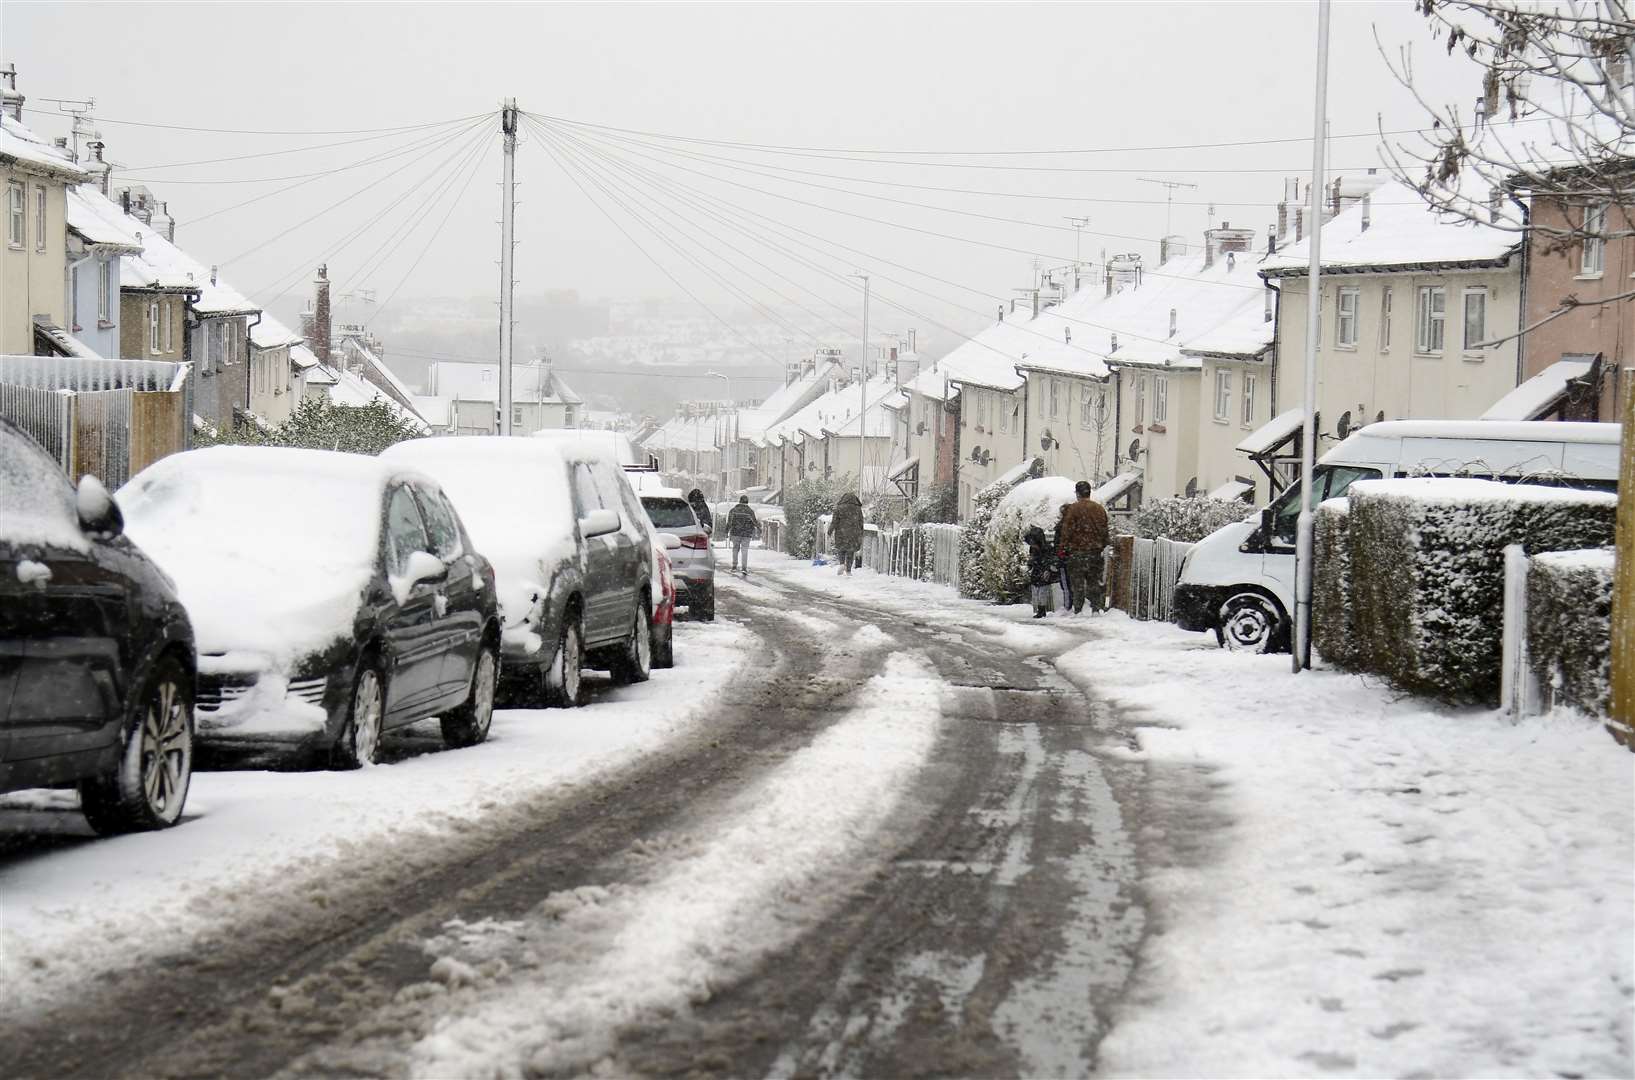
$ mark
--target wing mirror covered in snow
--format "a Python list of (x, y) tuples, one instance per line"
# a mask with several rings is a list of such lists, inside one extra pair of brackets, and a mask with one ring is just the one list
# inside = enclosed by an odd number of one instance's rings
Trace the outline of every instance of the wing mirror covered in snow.
[(680, 537), (672, 533), (658, 533), (658, 539), (662, 547), (668, 550), (677, 550), (683, 546)]
[(102, 482), (95, 475), (85, 474), (81, 479), (76, 490), (76, 504), (78, 519), (85, 533), (109, 539), (123, 533), (124, 524), (122, 513)]
[(412, 584), (446, 581), (448, 575), (448, 567), (439, 557), (424, 551), (415, 551), (409, 555), (406, 566), (405, 578)]
[(607, 509), (598, 509), (592, 511), (579, 521), (580, 534), (587, 539), (596, 537), (619, 531), (622, 526), (619, 514), (615, 511)]

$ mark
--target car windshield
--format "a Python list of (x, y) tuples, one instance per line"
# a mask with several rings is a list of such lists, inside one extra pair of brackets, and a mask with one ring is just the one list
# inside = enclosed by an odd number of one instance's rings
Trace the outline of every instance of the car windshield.
[(685, 499), (665, 497), (643, 497), (642, 502), (650, 519), (657, 528), (664, 529), (680, 528), (695, 529), (699, 527), (695, 515)]
[(84, 550), (87, 542), (79, 527), (74, 492), (58, 465), (26, 435), (0, 430), (0, 508), (0, 544), (39, 544)]
[[(1352, 484), (1359, 480), (1380, 478), (1378, 469), (1344, 465), (1320, 466), (1314, 470), (1316, 489), (1316, 505), (1328, 499), (1343, 496)], [(1274, 505), (1273, 518), (1273, 537), (1278, 544), (1294, 545), (1297, 539), (1298, 517), (1301, 507), (1301, 484), (1297, 481), (1288, 488)]]

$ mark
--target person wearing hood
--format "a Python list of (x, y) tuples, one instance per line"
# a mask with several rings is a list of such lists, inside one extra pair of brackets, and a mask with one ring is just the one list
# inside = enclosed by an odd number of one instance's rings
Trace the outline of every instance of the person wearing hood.
[(839, 497), (833, 509), (829, 530), (840, 564), (839, 573), (850, 575), (858, 553), (861, 549), (864, 531), (864, 520), (860, 499), (855, 492), (847, 491)]
[(713, 518), (706, 498), (701, 490), (695, 487), (686, 495), (686, 501), (693, 510), (706, 534), (713, 534)]
[(1058, 573), (1057, 558), (1050, 540), (1040, 526), (1032, 526), (1023, 535), (1028, 549), (1028, 571), (1032, 605), (1034, 610), (1033, 618), (1044, 618), (1054, 607), (1054, 594)]
[(760, 533), (760, 524), (746, 496), (741, 495), (737, 504), (732, 507), (727, 517), (727, 531), (732, 547), (734, 571), (740, 571), (746, 578), (748, 571), (748, 556), (750, 540)]

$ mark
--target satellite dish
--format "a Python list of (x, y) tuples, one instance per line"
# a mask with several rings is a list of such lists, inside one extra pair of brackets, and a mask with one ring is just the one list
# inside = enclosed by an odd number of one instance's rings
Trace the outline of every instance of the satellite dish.
[(1376, 414), (1376, 422), (1384, 422), (1385, 416), (1382, 409)]
[(917, 423), (916, 428), (916, 435), (924, 435), (926, 428), (926, 424), (922, 421)]
[(1048, 428), (1044, 430), (1040, 443), (1042, 450), (1048, 451), (1056, 442), (1050, 430)]
[(973, 445), (971, 452), (971, 462), (980, 462), (981, 458), (981, 447)]
[(1336, 427), (1336, 434), (1341, 439), (1346, 438), (1353, 429), (1352, 427), (1351, 412), (1347, 409), (1341, 416), (1337, 422)]
[(991, 462), (991, 455), (990, 451), (984, 450), (982, 453), (980, 463), (985, 466)]
[(1190, 498), (1196, 496), (1197, 492), (1197, 477), (1190, 478), (1185, 486), (1185, 495)]
[(1139, 456), (1141, 447), (1139, 438), (1132, 440), (1128, 450), (1127, 457), (1133, 461)]

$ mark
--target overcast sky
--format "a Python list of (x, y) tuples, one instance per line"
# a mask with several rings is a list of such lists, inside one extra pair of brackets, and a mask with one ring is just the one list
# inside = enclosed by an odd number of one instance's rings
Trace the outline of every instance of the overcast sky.
[[(518, 274), (521, 292), (569, 287), (589, 296), (697, 295), (723, 312), (744, 302), (690, 257), (759, 301), (843, 324), (858, 304), (847, 271), (876, 274), (876, 326), (981, 325), (1001, 296), (1028, 284), (1033, 262), (1071, 259), (1076, 238), (1065, 216), (1088, 215), (1082, 255), (1139, 250), (1151, 261), (1165, 225), (1164, 189), (1138, 176), (1198, 184), (1176, 192), (1170, 230), (1196, 241), (1213, 200), (1220, 219), (1261, 229), (1273, 219), (1283, 177), (1309, 170), (1310, 144), (1091, 154), (914, 157), (909, 151), (1063, 150), (1301, 138), (1311, 131), (1315, 3), (1004, 5), (824, 5), (126, 4), (5, 3), (0, 8), (0, 53), (16, 63), (31, 108), (55, 109), (45, 98), (94, 98), (109, 156), (171, 203), (183, 247), (265, 302), (327, 259), (341, 287), (374, 287), (378, 298), (491, 294), (497, 279), (500, 156), (496, 121), (387, 134), (316, 134), (422, 124), (491, 112), (509, 95), (529, 114), (626, 129), (741, 143), (870, 151), (836, 159), (659, 140), (580, 128), (578, 148), (526, 124), (519, 153)], [(1335, 4), (1330, 110), (1335, 135), (1423, 125), (1423, 113), (1389, 75), (1373, 41), (1413, 43), (1419, 75), (1435, 98), (1472, 100), (1480, 89), (1472, 67), (1441, 56), (1409, 0)], [(603, 208), (679, 280), (660, 272), (568, 179), (549, 151), (571, 157), (581, 183), (602, 182), (630, 208), (603, 199)], [(1373, 138), (1333, 140), (1332, 163), (1343, 170), (1379, 164)], [(1052, 200), (959, 194), (860, 182), (1065, 196)], [(34, 110), (24, 117), (43, 136), (67, 133), (61, 118)], [(810, 186), (814, 184), (967, 211), (965, 216)], [(179, 168), (176, 164), (329, 144), (346, 145)], [(669, 241), (651, 235), (631, 215), (651, 214)], [(678, 153), (736, 158), (753, 172)], [(269, 194), (322, 170), (340, 170), (280, 194)], [(880, 164), (880, 150), (919, 164)], [(824, 240), (854, 248), (814, 254)], [(203, 128), (302, 134), (227, 134)]]

